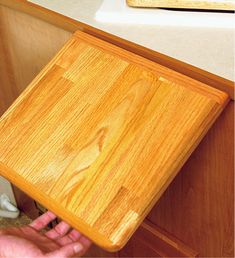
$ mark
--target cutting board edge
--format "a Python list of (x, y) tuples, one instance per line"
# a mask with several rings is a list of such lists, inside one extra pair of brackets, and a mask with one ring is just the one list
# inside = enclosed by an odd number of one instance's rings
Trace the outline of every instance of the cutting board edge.
[(199, 5), (200, 6), (196, 6), (188, 7), (183, 5), (179, 5), (178, 3), (174, 5), (173, 4), (165, 3), (164, 4), (160, 3), (152, 4), (152, 0), (149, 4), (147, 0), (146, 2), (147, 3), (143, 5), (139, 0), (126, 0), (128, 6), (136, 8), (163, 8), (182, 9), (188, 9), (205, 10), (209, 10), (234, 11), (235, 9), (235, 4), (228, 4), (222, 8), (220, 5), (216, 5), (216, 3), (208, 3), (209, 8), (203, 8)]

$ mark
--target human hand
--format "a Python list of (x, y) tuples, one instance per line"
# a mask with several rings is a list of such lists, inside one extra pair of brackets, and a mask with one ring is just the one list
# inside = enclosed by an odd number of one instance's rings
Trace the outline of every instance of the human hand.
[(91, 245), (91, 241), (77, 231), (73, 229), (71, 230), (70, 226), (66, 222), (61, 222), (52, 229), (45, 233), (39, 232), (44, 228), (57, 217), (53, 213), (48, 211), (28, 225), (17, 228), (17, 227), (8, 228), (0, 230), (0, 257), (23, 258), (31, 258), (42, 257), (55, 258), (59, 257), (64, 258), (84, 255), (90, 246)]

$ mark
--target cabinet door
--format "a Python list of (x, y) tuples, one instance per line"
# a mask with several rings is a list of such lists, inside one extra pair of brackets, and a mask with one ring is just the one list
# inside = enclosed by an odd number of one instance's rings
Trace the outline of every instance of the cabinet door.
[(193, 250), (177, 239), (148, 221), (145, 221), (136, 232), (127, 244), (119, 253), (120, 257), (197, 257), (197, 252)]

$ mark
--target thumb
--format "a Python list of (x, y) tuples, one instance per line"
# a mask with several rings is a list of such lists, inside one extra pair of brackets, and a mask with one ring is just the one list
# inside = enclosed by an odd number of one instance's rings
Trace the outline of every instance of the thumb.
[(78, 243), (73, 243), (62, 247), (59, 249), (55, 251), (51, 252), (47, 254), (47, 257), (52, 258), (64, 258), (71, 257), (77, 255), (81, 256), (82, 255), (84, 254), (84, 248), (82, 244)]

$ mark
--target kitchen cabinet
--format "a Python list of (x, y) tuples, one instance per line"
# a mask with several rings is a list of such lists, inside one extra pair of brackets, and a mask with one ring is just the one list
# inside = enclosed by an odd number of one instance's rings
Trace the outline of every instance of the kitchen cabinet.
[[(153, 228), (158, 225), (169, 233), (162, 232), (163, 236), (170, 234), (170, 238), (177, 242), (182, 240), (191, 252), (186, 252), (189, 257), (198, 253), (202, 256), (233, 256), (233, 250), (233, 136), (233, 102), (230, 102), (218, 120), (192, 155), (179, 174), (159, 201), (149, 214), (145, 225), (140, 228), (141, 234), (137, 232), (124, 249), (117, 254), (123, 256), (136, 256), (137, 248), (135, 243), (142, 243), (146, 254), (163, 256), (162, 252), (156, 249), (157, 242), (147, 243), (142, 237), (149, 228)], [(60, 49), (71, 36), (71, 31), (65, 30), (30, 15), (1, 5), (1, 40), (0, 44), (2, 56), (0, 70), (3, 83), (1, 83), (1, 107), (2, 113), (14, 101), (24, 88)], [(107, 254), (95, 247), (92, 251), (95, 256)], [(150, 233), (150, 239), (157, 239), (157, 233)], [(197, 252), (191, 251), (190, 246)], [(167, 251), (171, 248), (168, 244)], [(175, 252), (171, 255), (176, 257)]]

